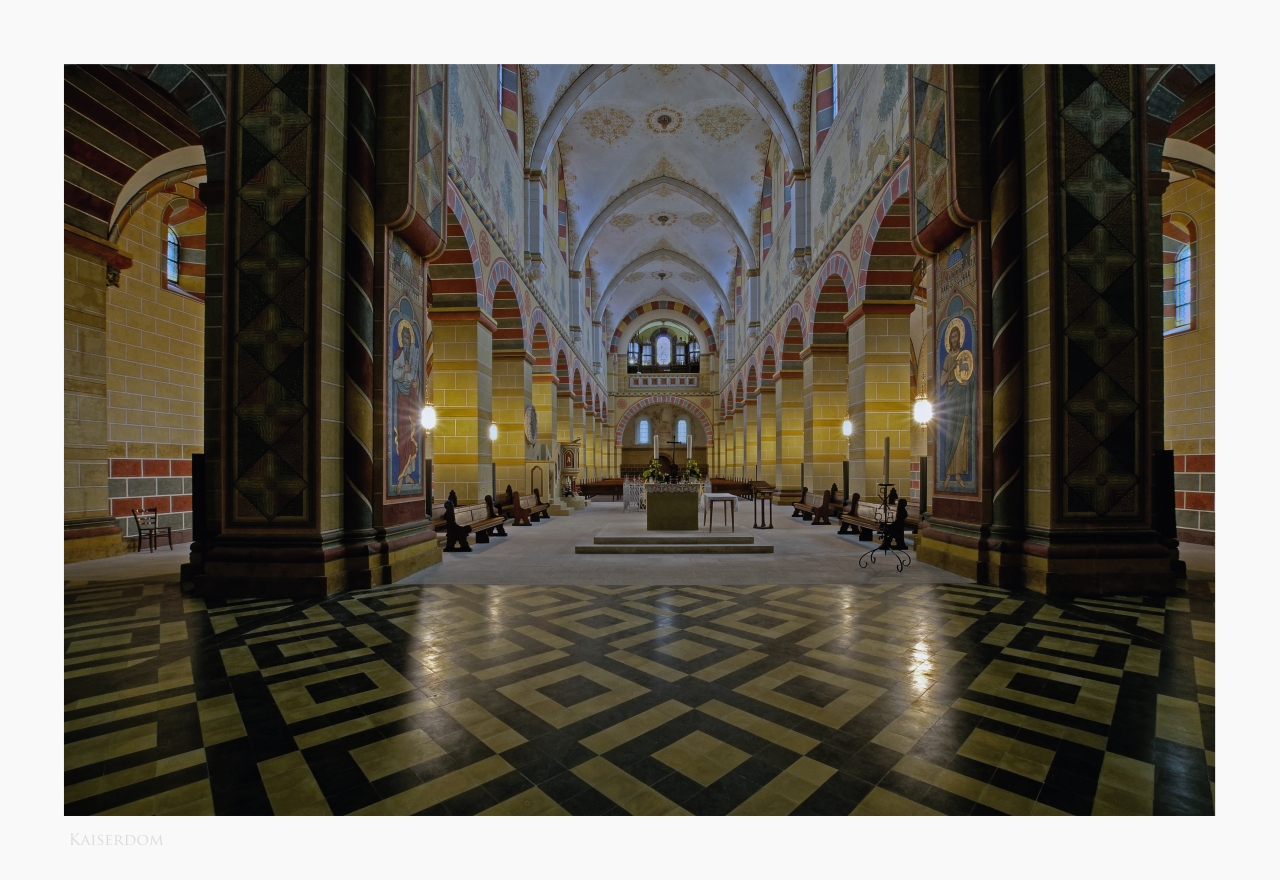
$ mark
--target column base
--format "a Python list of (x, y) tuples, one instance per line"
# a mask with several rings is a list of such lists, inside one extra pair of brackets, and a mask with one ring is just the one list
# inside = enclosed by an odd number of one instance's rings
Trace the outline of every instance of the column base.
[(95, 559), (112, 557), (124, 553), (127, 548), (122, 536), (122, 531), (114, 518), (107, 516), (64, 522), (64, 564)]
[(424, 524), (387, 532), (382, 530), (354, 541), (349, 535), (327, 540), (250, 539), (222, 536), (192, 545), (191, 561), (181, 567), (182, 590), (196, 596), (231, 598), (322, 598), (343, 592), (388, 585), (443, 560), (436, 532)]
[(1149, 594), (1166, 594), (1175, 590), (1177, 553), (1161, 543), (1155, 531), (1061, 531), (1028, 535), (1024, 540), (1012, 540), (989, 534), (989, 528), (927, 519), (916, 542), (918, 560), (981, 583), (1011, 590), (1026, 589), (1053, 597)]

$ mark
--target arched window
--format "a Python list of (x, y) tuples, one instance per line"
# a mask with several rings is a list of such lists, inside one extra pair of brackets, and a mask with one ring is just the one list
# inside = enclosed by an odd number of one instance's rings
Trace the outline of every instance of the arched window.
[(643, 418), (639, 420), (636, 431), (636, 443), (641, 445), (650, 443), (650, 424), (648, 418)]
[(1196, 228), (1193, 220), (1185, 214), (1175, 213), (1163, 217), (1163, 279), (1164, 283), (1163, 332), (1168, 335), (1194, 330), (1196, 325)]
[(166, 278), (169, 283), (176, 285), (179, 279), (179, 241), (176, 231), (170, 227), (167, 231), (166, 262)]
[(627, 358), (628, 366), (637, 366), (640, 362), (640, 355), (641, 347), (639, 341), (632, 341), (628, 343)]
[(687, 434), (688, 428), (686, 420), (682, 418), (677, 421), (676, 432), (676, 441), (679, 443), (687, 443)]
[(672, 358), (672, 344), (671, 337), (664, 333), (655, 339), (655, 354), (657, 364), (661, 366), (670, 366)]
[(519, 117), (519, 65), (499, 65), (498, 76), (499, 83), (498, 92), (498, 102), (504, 125), (508, 131), (511, 142), (515, 149), (519, 151), (518, 131), (520, 122)]
[(838, 97), (836, 79), (837, 65), (815, 65), (813, 90), (815, 95), (816, 120), (815, 124), (816, 138), (815, 151), (821, 148), (827, 134), (834, 122), (838, 109)]

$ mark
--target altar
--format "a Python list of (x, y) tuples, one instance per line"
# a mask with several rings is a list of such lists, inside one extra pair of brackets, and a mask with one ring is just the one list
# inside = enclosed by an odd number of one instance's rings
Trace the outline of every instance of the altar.
[(653, 483), (644, 485), (647, 531), (696, 531), (699, 527), (699, 497), (703, 486), (699, 483), (669, 484)]

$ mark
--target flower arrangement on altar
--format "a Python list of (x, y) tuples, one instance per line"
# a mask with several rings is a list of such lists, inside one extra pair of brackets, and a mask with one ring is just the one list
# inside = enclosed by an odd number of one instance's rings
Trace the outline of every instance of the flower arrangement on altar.
[(658, 480), (665, 475), (659, 459), (655, 457), (648, 466), (641, 472), (641, 478), (647, 482), (653, 482)]
[(685, 478), (690, 481), (700, 481), (703, 475), (696, 460), (690, 459), (687, 463), (684, 472)]

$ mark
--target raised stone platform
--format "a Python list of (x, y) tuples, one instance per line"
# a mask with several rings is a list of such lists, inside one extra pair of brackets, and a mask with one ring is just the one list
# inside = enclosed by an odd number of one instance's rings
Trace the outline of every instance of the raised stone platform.
[(774, 545), (758, 543), (755, 536), (748, 534), (734, 534), (727, 531), (692, 533), (688, 531), (644, 531), (642, 523), (638, 521), (634, 524), (622, 524), (604, 529), (592, 539), (592, 543), (576, 545), (576, 554), (757, 554), (774, 552)]

